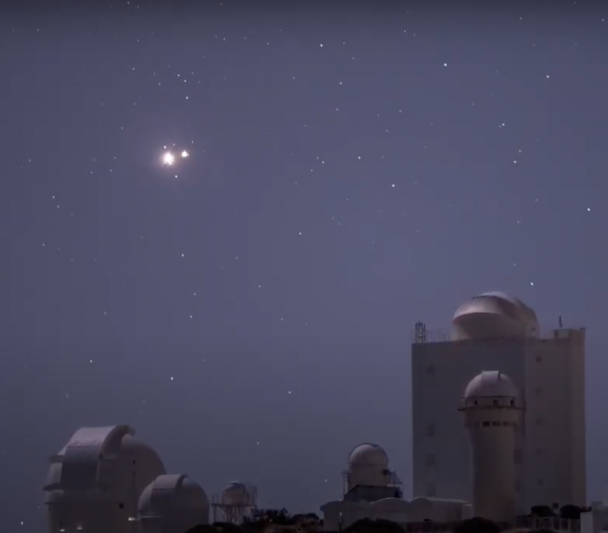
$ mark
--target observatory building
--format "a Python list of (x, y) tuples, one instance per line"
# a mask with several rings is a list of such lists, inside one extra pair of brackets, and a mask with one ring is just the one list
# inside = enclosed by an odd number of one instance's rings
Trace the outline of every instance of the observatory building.
[(257, 506), (257, 488), (251, 484), (235, 481), (231, 481), (224, 489), (219, 497), (215, 497), (212, 505), (213, 509), (213, 521), (226, 522), (236, 524), (241, 524), (246, 518), (250, 517), (253, 511)]
[[(459, 307), (453, 316), (451, 336), (442, 336), (428, 331), (422, 322), (416, 325), (412, 347), (411, 371), (412, 381), (413, 489), (414, 495), (470, 501), (492, 517), (511, 515), (510, 490), (514, 491), (516, 514), (525, 514), (534, 505), (560, 506), (565, 504), (586, 505), (585, 410), (585, 331), (561, 326), (542, 336), (535, 312), (517, 298), (498, 292), (489, 292), (473, 298)], [(501, 502), (484, 502), (482, 493), (491, 481), (474, 475), (480, 467), (496, 474), (491, 490), (501, 491)], [(485, 454), (504, 458), (491, 467)], [(456, 407), (461, 398), (466, 425)], [(488, 403), (488, 410), (482, 413), (481, 404)]]
[(161, 475), (154, 480), (143, 492), (139, 498), (138, 513), (140, 533), (176, 533), (185, 532), (197, 525), (205, 525), (209, 523), (209, 501), (205, 492), (201, 486), (185, 475)]
[(380, 445), (369, 443), (362, 443), (354, 448), (349, 455), (347, 469), (343, 472), (344, 492), (342, 500), (332, 501), (320, 507), (324, 515), (324, 531), (336, 531), (344, 529), (359, 519), (368, 518), (386, 518), (390, 516), (393, 521), (404, 522), (407, 503), (402, 498), (401, 483), (395, 472), (390, 471), (388, 467), (388, 457), (384, 449)]
[(134, 429), (126, 425), (105, 427), (85, 427), (76, 431), (65, 446), (55, 455), (51, 457), (46, 483), (44, 487), (47, 510), (49, 533), (71, 533), (83, 531), (94, 533), (174, 533), (173, 524), (180, 528), (184, 524), (208, 524), (209, 505), (204, 491), (187, 477), (167, 475), (162, 461), (154, 449), (134, 437)]
[(512, 381), (505, 375), (497, 371), (484, 371), (472, 379), (466, 388), (460, 409), (465, 415), (465, 425), (470, 434), (472, 453), (472, 499), (474, 515), (500, 522), (513, 523), (516, 516), (514, 452), (515, 448), (515, 431), (519, 428), (522, 405), (518, 391)]
[(344, 482), (344, 493), (342, 499), (326, 503), (321, 507), (324, 517), (324, 531), (340, 531), (360, 519), (384, 519), (403, 524), (407, 522), (422, 522), (426, 519), (440, 521), (453, 521), (461, 519), (466, 502), (420, 497), (407, 501), (402, 498), (401, 482), (396, 473), (388, 468), (388, 457), (384, 449), (376, 444), (364, 443), (355, 447), (349, 455), (347, 471), (343, 472)]

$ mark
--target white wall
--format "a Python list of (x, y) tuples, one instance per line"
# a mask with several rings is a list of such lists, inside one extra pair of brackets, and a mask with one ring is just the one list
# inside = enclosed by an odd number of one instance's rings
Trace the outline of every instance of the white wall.
[[(586, 504), (584, 401), (584, 332), (575, 329), (566, 339), (497, 340), (425, 343), (412, 345), (412, 374), (413, 496), (431, 496), (471, 501), (471, 448), (462, 413), (457, 410), (466, 385), (475, 375), (485, 370), (499, 370), (508, 375), (519, 388), (526, 405), (522, 431), (515, 436), (517, 512), (524, 513), (534, 504), (570, 503)], [(433, 427), (434, 437), (429, 431)]]

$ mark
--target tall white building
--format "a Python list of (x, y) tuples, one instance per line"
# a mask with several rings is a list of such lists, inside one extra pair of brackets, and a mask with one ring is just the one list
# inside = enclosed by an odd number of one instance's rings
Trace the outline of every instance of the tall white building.
[(514, 459), (515, 433), (520, 424), (522, 411), (524, 406), (516, 387), (508, 376), (498, 371), (484, 371), (472, 379), (465, 390), (460, 409), (464, 414), (465, 426), (469, 433), (471, 442), (473, 509), (476, 516), (500, 522), (512, 523), (516, 517), (515, 469)]
[(496, 369), (510, 376), (519, 391), (526, 407), (521, 426), (515, 435), (514, 451), (516, 504), (518, 513), (526, 513), (532, 505), (563, 505), (569, 503), (586, 506), (585, 413), (585, 329), (559, 328), (541, 336), (535, 312), (516, 298), (500, 293), (485, 293), (470, 300), (457, 309), (453, 318), (451, 335), (444, 337), (427, 332), (424, 324), (417, 324), (412, 347), (411, 373), (412, 379), (413, 495), (472, 501), (471, 442), (457, 407), (463, 391), (472, 377), (487, 369)]

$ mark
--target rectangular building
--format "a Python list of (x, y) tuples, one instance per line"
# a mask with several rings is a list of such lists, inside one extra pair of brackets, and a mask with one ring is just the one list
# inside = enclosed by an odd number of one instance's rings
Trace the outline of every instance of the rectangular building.
[(472, 493), (470, 440), (464, 425), (463, 414), (458, 411), (459, 402), (469, 381), (482, 371), (497, 370), (508, 375), (518, 387), (525, 403), (522, 426), (517, 436), (513, 459), (516, 465), (516, 491), (518, 495), (518, 513), (526, 514), (532, 505), (586, 505), (585, 378), (585, 331), (581, 329), (557, 329), (542, 337), (426, 341), (426, 334), (414, 340), (411, 353), (413, 447), (413, 496), (427, 496), (471, 501)]

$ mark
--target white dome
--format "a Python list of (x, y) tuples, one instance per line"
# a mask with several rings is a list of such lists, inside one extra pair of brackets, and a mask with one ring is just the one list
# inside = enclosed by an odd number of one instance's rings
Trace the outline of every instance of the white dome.
[(51, 460), (44, 489), (48, 512), (50, 531), (77, 529), (81, 528), (91, 532), (103, 531), (126, 532), (130, 527), (128, 519), (136, 517), (137, 500), (146, 486), (165, 471), (159, 455), (149, 446), (133, 437), (134, 431), (130, 426), (121, 426), (82, 428), (75, 432), (67, 444)]
[(520, 300), (512, 296), (499, 292), (488, 292), (475, 297), (461, 305), (455, 312), (452, 322), (452, 340), (488, 339), (507, 338), (521, 338), (538, 336), (539, 326), (535, 312)]
[(209, 501), (205, 492), (200, 485), (185, 475), (160, 475), (142, 492), (138, 506), (138, 512), (142, 533), (161, 531), (186, 531), (194, 526), (208, 524), (209, 520)]
[(371, 443), (362, 443), (355, 447), (351, 452), (349, 456), (348, 462), (350, 466), (376, 466), (386, 468), (388, 465), (388, 457), (384, 449), (379, 445)]
[(499, 398), (519, 398), (519, 393), (517, 388), (508, 376), (498, 371), (483, 371), (472, 379), (467, 386), (464, 393), (464, 399), (477, 398), (486, 398), (490, 397)]
[(221, 499), (222, 504), (226, 505), (241, 506), (248, 506), (252, 505), (252, 500), (253, 496), (248, 486), (244, 483), (236, 481), (232, 481), (226, 486), (222, 492)]

